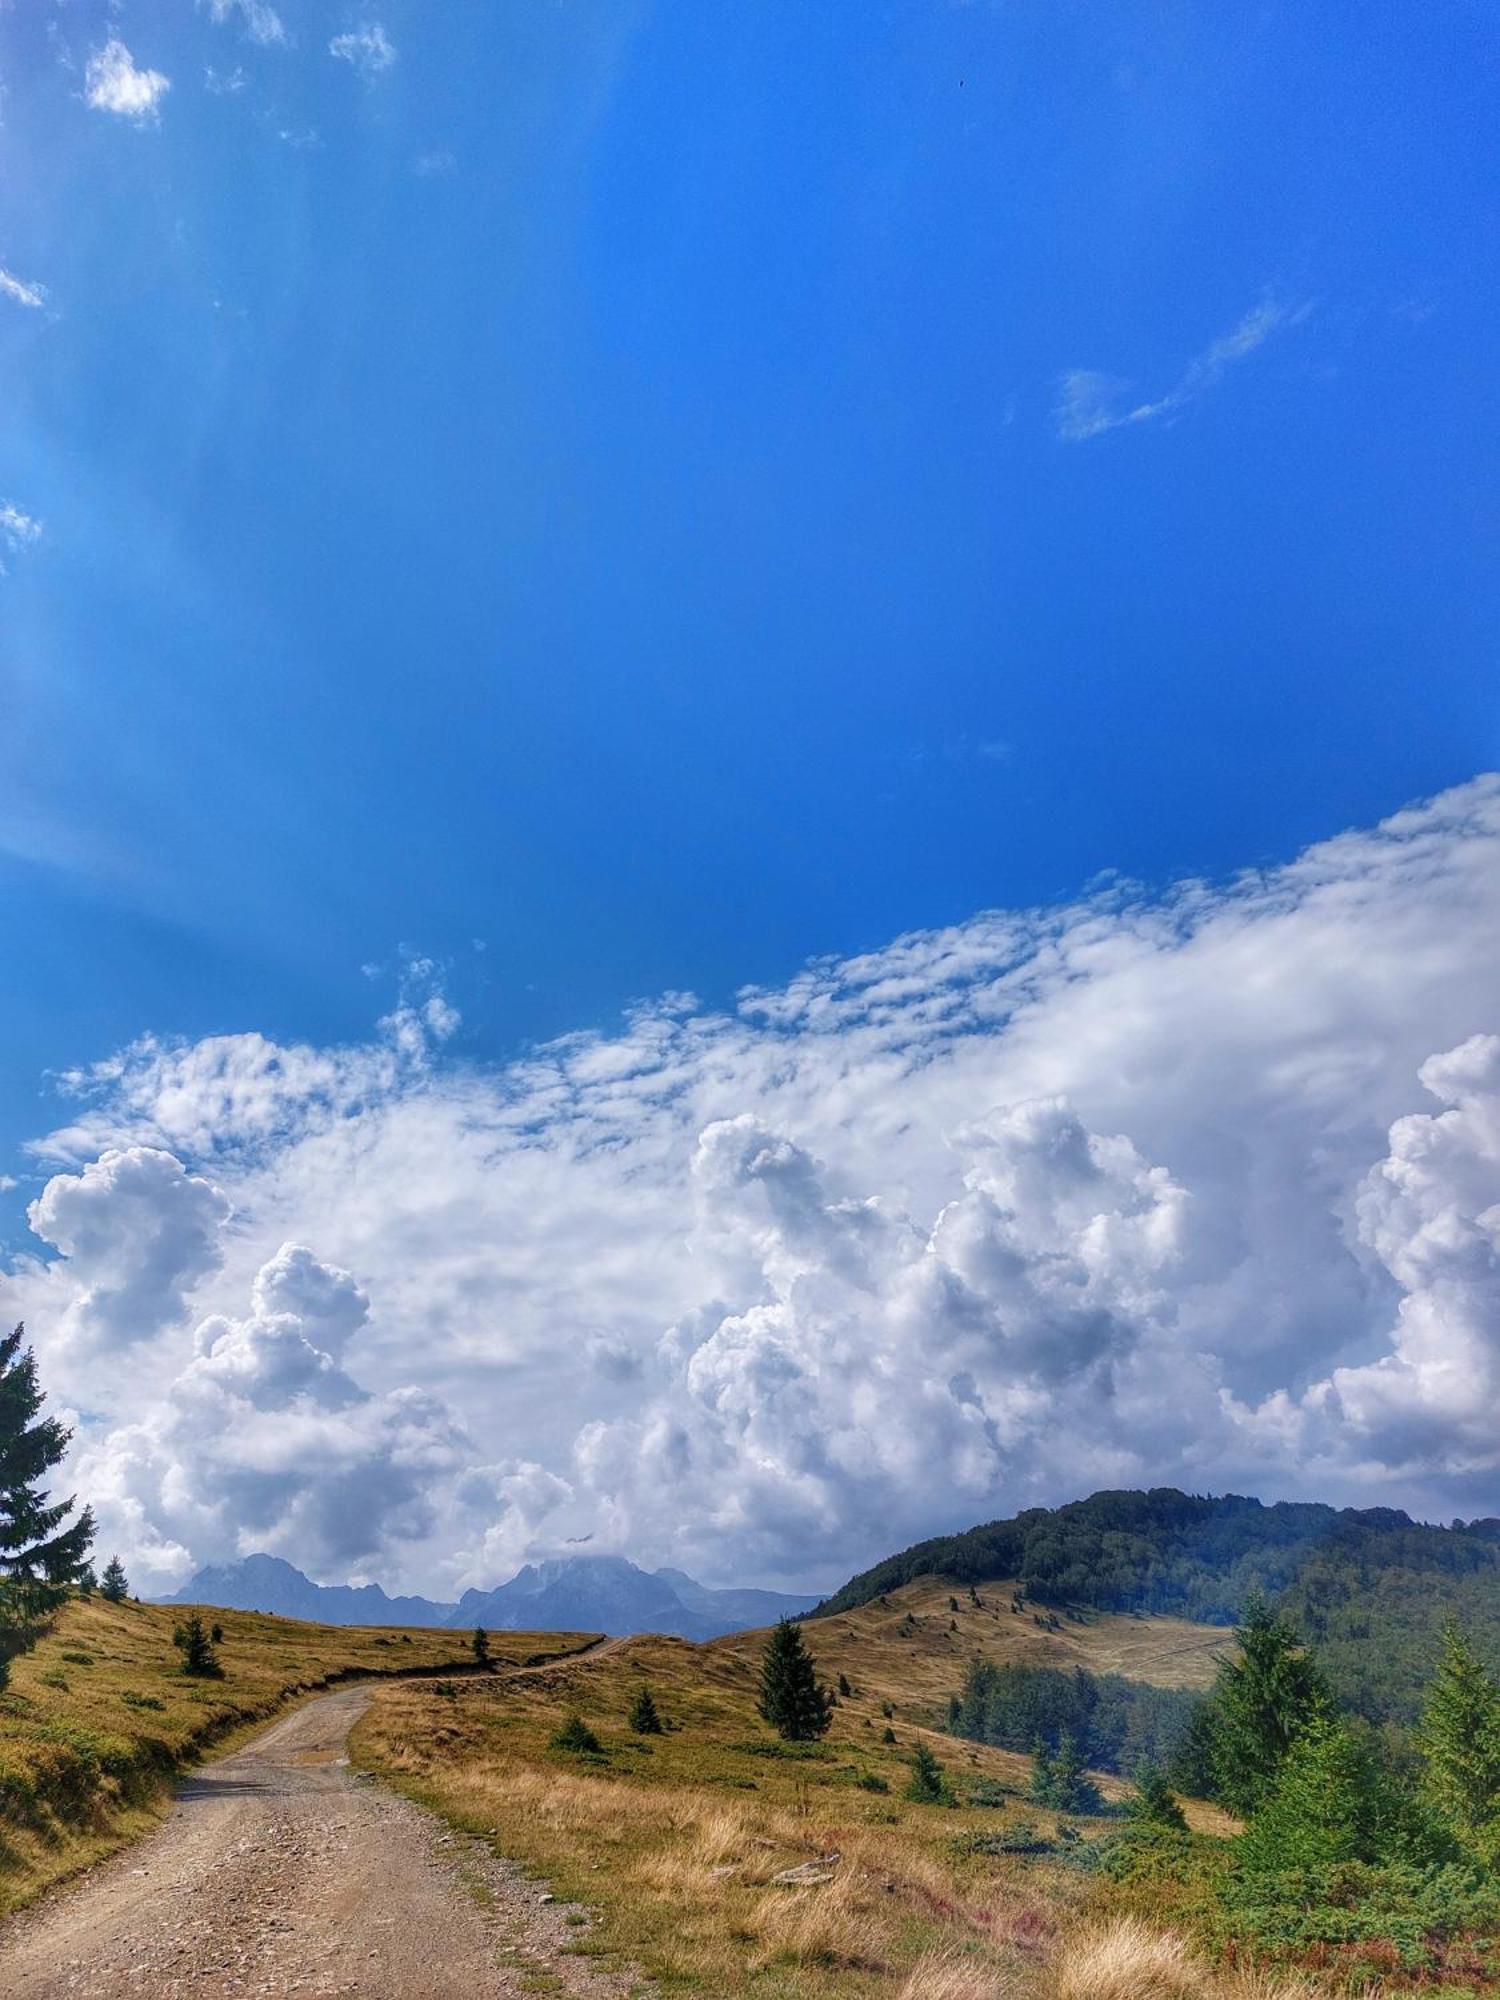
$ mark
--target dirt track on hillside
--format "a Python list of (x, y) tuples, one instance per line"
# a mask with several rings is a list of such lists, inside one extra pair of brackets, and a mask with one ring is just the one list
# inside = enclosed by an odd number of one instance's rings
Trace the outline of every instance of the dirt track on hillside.
[(316, 1698), (278, 1721), (245, 1748), (202, 1767), (185, 1781), (167, 1821), (152, 1834), (0, 1928), (0, 1992), (6, 2000), (231, 1995), (359, 1996), (366, 2000), (499, 2000), (547, 1989), (591, 2000), (617, 2000), (643, 1987), (566, 1949), (588, 1937), (587, 1914), (543, 1899), (544, 1888), (419, 1808), (348, 1770), (347, 1733), (373, 1697), (368, 1685), (355, 1684)]

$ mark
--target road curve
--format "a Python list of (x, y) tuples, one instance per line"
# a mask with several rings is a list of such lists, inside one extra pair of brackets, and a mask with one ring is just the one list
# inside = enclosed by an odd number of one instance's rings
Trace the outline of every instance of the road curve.
[(0, 1927), (0, 1992), (7, 2000), (174, 1999), (178, 1996), (360, 1996), (360, 2000), (501, 2000), (537, 1991), (540, 1981), (583, 2000), (615, 2000), (641, 1989), (635, 1980), (566, 1951), (586, 1934), (584, 1914), (542, 1900), (542, 1889), (482, 1846), (450, 1833), (437, 1818), (348, 1769), (348, 1732), (372, 1698), (368, 1685), (353, 1684), (306, 1702), (233, 1754), (204, 1765), (185, 1781), (167, 1821), (150, 1835)]

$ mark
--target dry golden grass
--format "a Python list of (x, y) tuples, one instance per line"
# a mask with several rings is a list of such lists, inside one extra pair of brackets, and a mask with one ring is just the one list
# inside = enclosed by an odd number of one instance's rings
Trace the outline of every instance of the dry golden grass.
[[(670, 1991), (787, 1996), (787, 2000), (932, 1991), (937, 2000), (981, 2000), (1032, 1993), (1060, 1932), (1077, 1920), (1090, 1894), (1089, 1877), (1059, 1860), (967, 1851), (963, 1836), (1029, 1820), (1054, 1833), (1057, 1816), (1030, 1808), (1019, 1795), (1029, 1776), (1028, 1759), (958, 1742), (897, 1715), (888, 1746), (881, 1702), (868, 1690), (839, 1705), (826, 1742), (788, 1755), (754, 1714), (758, 1644), (696, 1647), (671, 1639), (648, 1639), (523, 1680), (468, 1684), (451, 1700), (418, 1686), (383, 1688), (354, 1737), (354, 1755), (604, 1916), (588, 1948), (609, 1947), (651, 1972)], [(915, 1805), (901, 1797), (917, 1741), (933, 1746), (962, 1795), (979, 1775), (1017, 1793), (1003, 1809)], [(551, 1734), (576, 1711), (600, 1737), (605, 1756), (592, 1762), (550, 1749)], [(670, 1726), (660, 1738), (633, 1737), (625, 1719), (640, 1681), (648, 1681)], [(778, 1882), (785, 1871), (810, 1865), (827, 1880)], [(821, 1622), (807, 1636), (825, 1672)]]
[[(0, 1695), (0, 1912), (26, 1900), (48, 1883), (96, 1860), (153, 1822), (180, 1767), (233, 1733), (270, 1716), (302, 1692), (352, 1674), (387, 1674), (471, 1665), (467, 1632), (331, 1627), (205, 1607), (205, 1622), (222, 1624), (222, 1680), (186, 1678), (171, 1636), (185, 1609), (128, 1602), (113, 1605), (98, 1597), (66, 1605), (33, 1650), (12, 1660), (9, 1689)], [(513, 1661), (587, 1644), (592, 1635), (506, 1634), (496, 1645), (497, 1655)]]
[[(1080, 1665), (1098, 1674), (1115, 1673), (1162, 1687), (1205, 1688), (1213, 1681), (1219, 1659), (1234, 1651), (1232, 1630), (1171, 1618), (1147, 1618), (1093, 1611), (1059, 1617), (1060, 1631), (1037, 1626), (1033, 1608), (1010, 1609), (1015, 1586), (1005, 1581), (978, 1586), (979, 1606), (969, 1601), (968, 1586), (940, 1576), (922, 1577), (857, 1610), (808, 1622), (805, 1629), (828, 1676), (843, 1670), (875, 1694), (910, 1707), (943, 1703), (976, 1653), (996, 1662), (1068, 1669)], [(738, 1634), (713, 1643), (716, 1647), (752, 1656), (757, 1653), (761, 1635)]]
[(1304, 1983), (1242, 1970), (1220, 1971), (1205, 1965), (1181, 1939), (1131, 1916), (1107, 1924), (1083, 1927), (1064, 1940), (1050, 1968), (1045, 2000), (1307, 2000), (1309, 1989)]

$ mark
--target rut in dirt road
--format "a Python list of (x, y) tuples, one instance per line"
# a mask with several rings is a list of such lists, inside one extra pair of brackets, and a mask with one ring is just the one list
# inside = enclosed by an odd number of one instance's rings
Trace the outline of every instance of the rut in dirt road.
[(234, 1754), (206, 1765), (186, 1781), (164, 1826), (0, 1929), (0, 1993), (8, 2000), (239, 1995), (360, 1996), (360, 2000), (504, 2000), (547, 1988), (587, 2000), (617, 2000), (649, 1990), (630, 1975), (604, 1969), (566, 1948), (588, 1937), (586, 1914), (543, 1900), (544, 1890), (478, 1844), (453, 1835), (433, 1816), (347, 1769), (347, 1734), (372, 1697), (367, 1686), (356, 1685), (313, 1699)]

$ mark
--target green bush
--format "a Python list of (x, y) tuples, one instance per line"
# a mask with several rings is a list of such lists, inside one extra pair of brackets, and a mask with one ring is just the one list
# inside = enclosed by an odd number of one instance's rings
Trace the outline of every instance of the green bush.
[(599, 1755), (602, 1747), (598, 1738), (581, 1717), (575, 1714), (568, 1719), (551, 1738), (551, 1748), (576, 1754)]
[(1340, 1968), (1352, 1980), (1378, 1978), (1384, 1973), (1433, 1974), (1452, 1964), (1455, 1953), (1470, 1958), (1481, 1949), (1464, 1941), (1500, 1937), (1500, 1886), (1469, 1865), (1450, 1864), (1422, 1867), (1397, 1862), (1374, 1866), (1358, 1861), (1278, 1872), (1236, 1869), (1221, 1887), (1219, 1925), (1226, 1939), (1244, 1942), (1271, 1959)]
[(911, 1761), (911, 1774), (903, 1796), (909, 1801), (950, 1806), (957, 1804), (942, 1767), (927, 1744), (918, 1744)]

